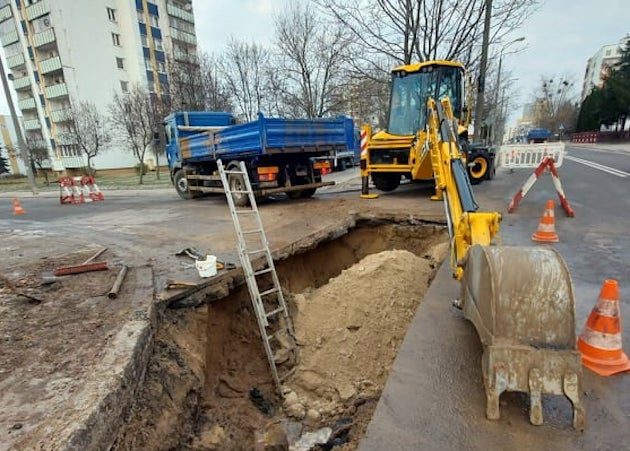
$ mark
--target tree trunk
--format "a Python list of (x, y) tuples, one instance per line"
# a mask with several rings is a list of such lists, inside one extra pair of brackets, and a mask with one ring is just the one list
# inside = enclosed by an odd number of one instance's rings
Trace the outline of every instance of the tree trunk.
[(139, 185), (143, 185), (144, 169), (144, 163), (142, 160), (139, 167)]
[(160, 180), (160, 167), (159, 152), (155, 152), (156, 162), (156, 174), (157, 180)]

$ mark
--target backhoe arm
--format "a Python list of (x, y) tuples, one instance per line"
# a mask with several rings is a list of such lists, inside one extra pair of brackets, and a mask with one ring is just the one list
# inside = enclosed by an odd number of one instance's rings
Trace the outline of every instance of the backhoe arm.
[(431, 159), (435, 180), (437, 198), (444, 200), (449, 232), (451, 240), (451, 267), (455, 278), (461, 279), (463, 272), (463, 262), (471, 246), (475, 244), (489, 245), (494, 235), (498, 233), (501, 217), (498, 212), (479, 212), (467, 174), (456, 134), (457, 122), (454, 116), (449, 98), (443, 98), (439, 103), (430, 98), (427, 104), (428, 117), (427, 128)]

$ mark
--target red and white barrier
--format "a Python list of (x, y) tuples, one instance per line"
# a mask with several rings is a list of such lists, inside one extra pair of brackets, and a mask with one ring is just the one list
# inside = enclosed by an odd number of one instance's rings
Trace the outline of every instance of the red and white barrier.
[(104, 201), (104, 194), (100, 190), (93, 177), (91, 176), (85, 176), (81, 177), (61, 177), (58, 182), (60, 187), (60, 204), (77, 204), (95, 201)]
[(360, 157), (362, 159), (366, 159), (368, 156), (367, 147), (368, 149), (368, 131), (366, 128), (362, 128), (360, 134), (360, 148), (361, 152)]
[(575, 216), (574, 211), (570, 205), (562, 187), (559, 175), (553, 158), (549, 157), (545, 157), (522, 187), (511, 200), (508, 206), (508, 213), (513, 213), (518, 206), (520, 202), (526, 195), (541, 175), (547, 170), (550, 172), (554, 186), (558, 195), (562, 207), (570, 218)]
[(565, 152), (565, 145), (560, 141), (555, 143), (527, 144), (516, 144), (504, 145), (499, 148), (498, 166), (511, 169), (524, 168), (537, 168), (545, 157), (553, 157), (556, 168), (562, 165)]

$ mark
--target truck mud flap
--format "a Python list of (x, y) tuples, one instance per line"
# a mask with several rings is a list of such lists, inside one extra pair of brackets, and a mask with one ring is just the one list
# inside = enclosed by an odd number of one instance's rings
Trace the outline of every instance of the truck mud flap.
[(487, 401), (486, 416), (490, 419), (499, 419), (499, 397), (505, 390), (529, 393), (530, 401), (529, 417), (532, 424), (539, 425), (543, 423), (542, 394), (565, 395), (571, 402), (573, 409), (573, 426), (580, 431), (585, 427), (585, 412), (580, 400), (582, 389), (582, 369), (580, 355), (576, 347), (575, 322), (575, 302), (568, 268), (558, 252), (551, 248), (504, 246), (473, 246), (467, 255), (462, 283), (462, 305), (464, 316), (474, 324), (483, 345), (482, 369)]

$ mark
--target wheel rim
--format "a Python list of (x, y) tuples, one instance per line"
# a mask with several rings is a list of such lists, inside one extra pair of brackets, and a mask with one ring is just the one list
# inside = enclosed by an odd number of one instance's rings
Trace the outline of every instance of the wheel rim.
[(182, 192), (187, 192), (188, 190), (188, 186), (187, 179), (184, 177), (180, 178), (179, 178), (177, 182), (177, 186), (181, 193)]
[(471, 175), (475, 178), (480, 178), (486, 174), (488, 165), (484, 157), (478, 156), (472, 161), (473, 165), (470, 171)]
[[(245, 186), (243, 180), (239, 177), (233, 177), (230, 184), (231, 186), (231, 190), (234, 191), (245, 191)], [(241, 193), (233, 193), (234, 197), (239, 199), (245, 196), (245, 194)]]

